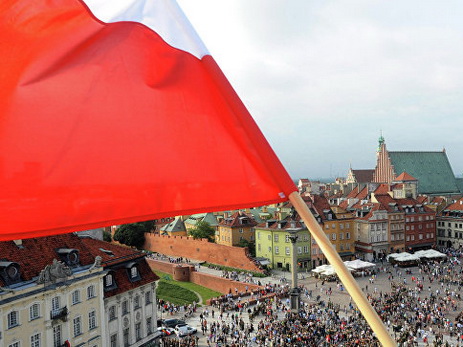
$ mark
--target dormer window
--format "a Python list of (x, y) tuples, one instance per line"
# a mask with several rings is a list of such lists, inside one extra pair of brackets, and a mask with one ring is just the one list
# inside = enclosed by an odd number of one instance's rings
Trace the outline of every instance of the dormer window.
[(138, 267), (138, 264), (134, 262), (130, 263), (126, 266), (128, 273), (129, 279), (132, 283), (133, 282), (141, 280), (141, 278)]
[(60, 248), (55, 251), (59, 254), (59, 255), (61, 259), (66, 265), (70, 266), (74, 266), (79, 264), (79, 251), (76, 249), (64, 248)]
[(118, 287), (117, 286), (115, 279), (115, 274), (113, 271), (110, 271), (103, 277), (104, 289), (106, 291), (112, 290)]
[(20, 281), (21, 280), (20, 275), (20, 266), (18, 263), (6, 261), (0, 261), (0, 275), (3, 280), (7, 285), (16, 283)]

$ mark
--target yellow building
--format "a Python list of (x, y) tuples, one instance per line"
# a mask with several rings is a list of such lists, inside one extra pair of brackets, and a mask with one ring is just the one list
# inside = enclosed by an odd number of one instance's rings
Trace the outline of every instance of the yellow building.
[(239, 211), (231, 216), (223, 219), (218, 225), (215, 237), (216, 243), (219, 244), (231, 246), (236, 246), (240, 244), (240, 242), (245, 240), (249, 242), (255, 242), (255, 227), (257, 224), (253, 218), (243, 212)]

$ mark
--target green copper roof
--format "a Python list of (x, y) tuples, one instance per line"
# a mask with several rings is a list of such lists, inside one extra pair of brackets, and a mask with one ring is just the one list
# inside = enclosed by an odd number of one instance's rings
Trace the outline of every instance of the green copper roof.
[(186, 231), (184, 224), (180, 217), (175, 217), (174, 221), (160, 228), (162, 229), (159, 230), (166, 232), (175, 232)]
[(418, 192), (421, 194), (440, 194), (451, 193), (458, 194), (460, 190), (456, 183), (456, 179), (445, 152), (395, 152), (389, 151), (391, 162), (394, 167), (394, 171), (397, 176), (404, 172), (409, 174), (418, 179)]
[(456, 178), (456, 183), (460, 191), (460, 193), (463, 193), (463, 178)]

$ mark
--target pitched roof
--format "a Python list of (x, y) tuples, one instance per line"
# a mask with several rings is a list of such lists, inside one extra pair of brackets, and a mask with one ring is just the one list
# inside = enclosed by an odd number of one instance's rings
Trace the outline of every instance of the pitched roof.
[(171, 222), (167, 224), (160, 228), (161, 231), (166, 232), (182, 232), (186, 231), (185, 225), (180, 217), (175, 217), (175, 219)]
[(387, 194), (390, 190), (390, 188), (388, 184), (381, 184), (375, 189), (374, 193), (375, 195), (382, 194)]
[(262, 228), (276, 230), (285, 230), (298, 228), (296, 229), (306, 229), (306, 226), (300, 220), (299, 216), (297, 214), (295, 219), (290, 216), (288, 216), (282, 220), (279, 221), (273, 220), (266, 221), (261, 223), (257, 225), (257, 227)]
[(352, 170), (356, 180), (356, 182), (361, 183), (367, 183), (372, 182), (373, 178), (373, 175), (375, 171), (374, 169), (361, 169), (359, 170)]
[(417, 179), (410, 175), (406, 172), (402, 172), (401, 174), (394, 179), (394, 181), (417, 181)]
[[(60, 260), (59, 254), (55, 251), (59, 248), (75, 249), (79, 250), (79, 262), (81, 266), (89, 265), (94, 263), (94, 257), (88, 249), (82, 245), (80, 238), (73, 234), (64, 234), (38, 238), (26, 239), (22, 240), (22, 244), (19, 248), (13, 241), (4, 241), (0, 242), (0, 257), (5, 260), (18, 263), (20, 266), (21, 278), (26, 281), (38, 276), (43, 269), (48, 265), (52, 264), (54, 259)], [(0, 283), (4, 283), (0, 278)]]
[(420, 194), (459, 193), (460, 191), (457, 185), (455, 177), (445, 152), (407, 152), (409, 151), (399, 152), (389, 151), (388, 153), (395, 172), (400, 173), (406, 172), (418, 180), (418, 191)]
[[(71, 233), (44, 237), (22, 240), (22, 245), (18, 247), (13, 241), (4, 241), (0, 242), (0, 250), (1, 258), (9, 261), (18, 263), (20, 265), (21, 279), (25, 281), (31, 280), (38, 276), (43, 269), (48, 265), (52, 264), (54, 259), (60, 260), (60, 256), (56, 251), (60, 248), (75, 249), (79, 251), (79, 266), (87, 266), (93, 264), (96, 256), (102, 257), (102, 267), (108, 267), (120, 263), (137, 260), (139, 264), (139, 269), (141, 274), (143, 266), (145, 254), (140, 251), (127, 247), (120, 246), (103, 241), (89, 238), (81, 238)], [(136, 283), (137, 286), (157, 280), (158, 278), (151, 270), (149, 274), (144, 268), (142, 276), (142, 280)], [(0, 277), (0, 286), (4, 284)], [(120, 290), (123, 291), (123, 285)]]
[(239, 212), (236, 212), (231, 216), (222, 220), (219, 224), (220, 226), (235, 227), (244, 227), (242, 226), (251, 227), (257, 225), (257, 224), (254, 219), (250, 216), (241, 211), (237, 211)]

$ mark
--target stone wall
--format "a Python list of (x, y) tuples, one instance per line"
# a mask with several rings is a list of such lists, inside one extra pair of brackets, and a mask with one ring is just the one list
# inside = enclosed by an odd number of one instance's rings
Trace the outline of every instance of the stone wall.
[(145, 236), (145, 243), (143, 249), (164, 254), (173, 257), (185, 257), (189, 259), (203, 261), (214, 264), (251, 271), (259, 272), (263, 272), (246, 254), (247, 248), (220, 245), (209, 242), (205, 239), (198, 240), (185, 236), (168, 236), (146, 233)]
[[(186, 264), (180, 266), (176, 263), (171, 263), (148, 258), (146, 259), (150, 267), (153, 271), (158, 270), (169, 274), (175, 277), (176, 270), (181, 267), (181, 269), (187, 271), (189, 268), (189, 281), (196, 284), (200, 285), (219, 292), (223, 294), (227, 294), (231, 291), (235, 295), (235, 289), (242, 293), (246, 292), (246, 287), (248, 287), (248, 291), (256, 290), (260, 287), (257, 285), (239, 282), (205, 273), (195, 271), (193, 266), (190, 266)], [(180, 279), (185, 281), (185, 278)]]

